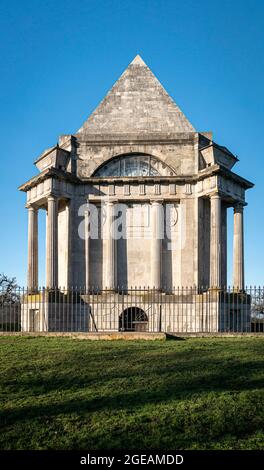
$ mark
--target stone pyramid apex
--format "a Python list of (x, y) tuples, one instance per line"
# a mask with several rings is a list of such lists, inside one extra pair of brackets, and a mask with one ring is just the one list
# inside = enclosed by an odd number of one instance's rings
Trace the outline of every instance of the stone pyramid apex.
[(184, 133), (195, 132), (194, 128), (174, 101), (168, 94), (156, 77), (142, 59), (140, 55), (136, 55), (135, 57), (99, 105), (79, 130), (78, 133), (96, 135), (112, 135), (133, 134), (137, 136), (147, 135)]
[(138, 54), (137, 54), (130, 64), (131, 66), (132, 64), (135, 65), (147, 66), (145, 62), (143, 61), (142, 57)]

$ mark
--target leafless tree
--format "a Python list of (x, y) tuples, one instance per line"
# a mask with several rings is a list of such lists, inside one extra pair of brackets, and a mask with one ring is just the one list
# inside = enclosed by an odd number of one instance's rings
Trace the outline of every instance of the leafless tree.
[(3, 273), (1, 274), (0, 275), (0, 303), (2, 304), (7, 302), (10, 303), (15, 303), (18, 299), (18, 286), (15, 277), (11, 278), (10, 278)]

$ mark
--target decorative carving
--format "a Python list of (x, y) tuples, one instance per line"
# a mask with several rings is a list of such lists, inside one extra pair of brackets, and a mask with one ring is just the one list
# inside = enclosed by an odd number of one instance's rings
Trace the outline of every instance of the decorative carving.
[(185, 194), (189, 195), (192, 194), (192, 188), (190, 183), (186, 183), (185, 188)]
[(129, 184), (125, 184), (124, 187), (124, 195), (126, 196), (130, 195), (130, 185)]
[(175, 226), (177, 224), (178, 220), (178, 211), (175, 206), (174, 206), (171, 211), (171, 216), (170, 223), (171, 221), (171, 226)]
[(154, 193), (157, 195), (159, 195), (161, 191), (160, 184), (158, 183), (157, 182), (154, 186)]
[(145, 195), (145, 184), (143, 183), (139, 185), (139, 194), (141, 195)]

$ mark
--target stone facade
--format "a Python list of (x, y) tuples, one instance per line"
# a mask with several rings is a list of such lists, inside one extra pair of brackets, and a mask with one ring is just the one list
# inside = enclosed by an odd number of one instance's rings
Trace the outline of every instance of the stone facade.
[[(227, 273), (227, 208), (234, 207), (234, 286), (241, 292), (244, 287), (243, 210), (245, 204), (245, 191), (254, 185), (231, 171), (237, 159), (228, 149), (215, 143), (210, 132), (197, 132), (140, 57), (138, 55), (128, 67), (103, 100), (77, 133), (60, 137), (57, 145), (43, 153), (35, 163), (40, 173), (19, 188), (27, 194), (27, 207), (29, 212), (28, 289), (36, 292), (38, 285), (38, 264), (37, 219), (38, 209), (47, 211), (46, 286), (52, 288), (76, 286), (85, 287), (88, 292), (91, 287), (115, 290), (128, 287), (149, 286), (166, 293), (175, 286), (203, 286), (207, 288), (220, 289), (226, 285)], [(98, 237), (90, 237), (92, 218), (88, 219), (86, 204), (93, 204), (97, 211)], [(111, 224), (121, 212), (123, 217), (123, 236), (116, 240), (111, 233)], [(83, 224), (85, 236), (80, 238), (80, 228)]]

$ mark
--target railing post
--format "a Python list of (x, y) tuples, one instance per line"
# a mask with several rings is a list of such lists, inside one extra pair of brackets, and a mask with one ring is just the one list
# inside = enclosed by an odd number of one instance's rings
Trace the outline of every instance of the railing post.
[(122, 287), (122, 310), (121, 325), (121, 329), (124, 333), (125, 330), (124, 319), (124, 291)]
[(159, 316), (159, 332), (162, 332), (162, 306), (160, 303)]

